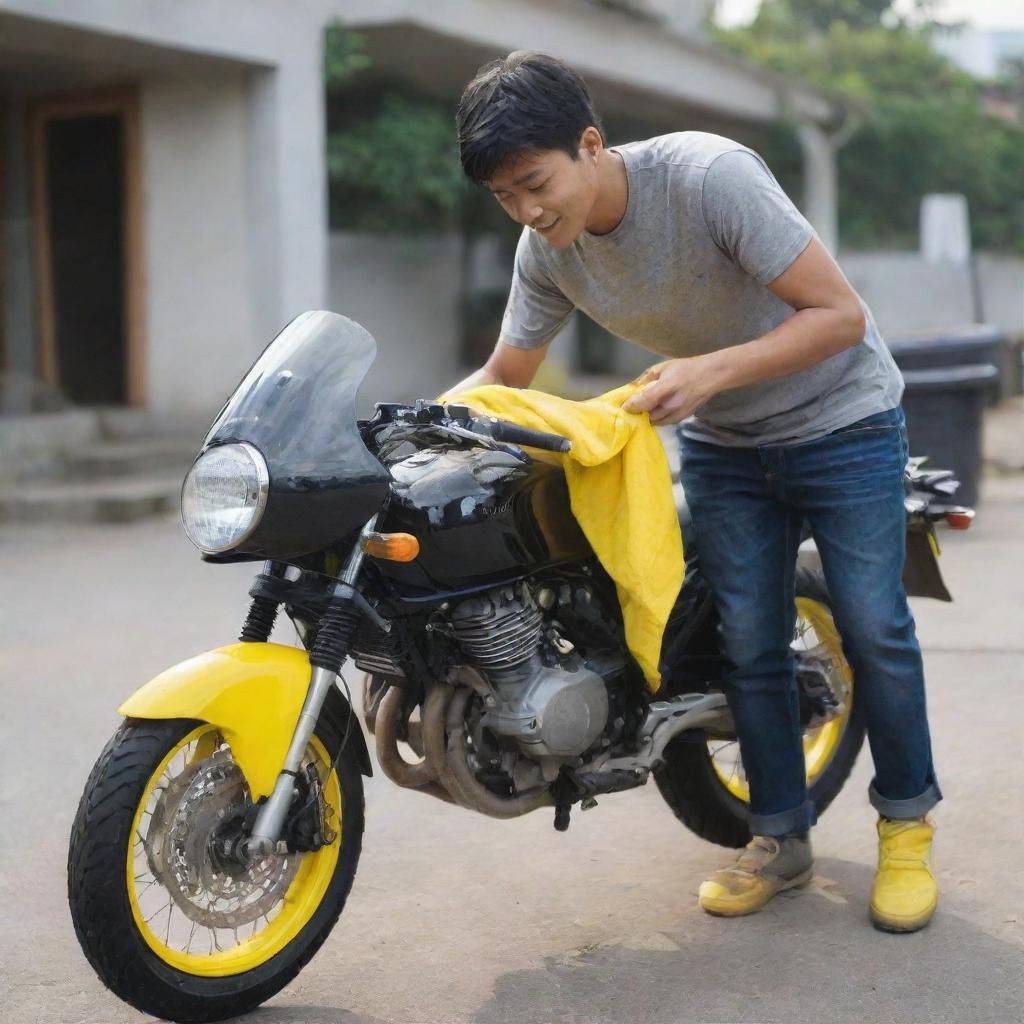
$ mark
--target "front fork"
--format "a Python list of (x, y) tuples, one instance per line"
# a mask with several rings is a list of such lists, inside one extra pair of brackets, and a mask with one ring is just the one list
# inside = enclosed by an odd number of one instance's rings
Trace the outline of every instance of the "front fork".
[[(365, 556), (365, 545), (377, 522), (377, 514), (364, 527), (339, 577), (335, 595), (325, 615), (310, 653), (311, 671), (310, 683), (282, 767), (270, 796), (258, 811), (250, 836), (245, 841), (244, 850), (247, 857), (257, 859), (280, 851), (281, 835), (294, 794), (296, 778), (325, 701), (347, 656), (360, 613), (351, 595)], [(256, 602), (264, 599), (256, 598), (242, 635), (243, 639), (257, 639), (249, 630), (253, 619), (274, 622), (268, 608), (257, 608)]]

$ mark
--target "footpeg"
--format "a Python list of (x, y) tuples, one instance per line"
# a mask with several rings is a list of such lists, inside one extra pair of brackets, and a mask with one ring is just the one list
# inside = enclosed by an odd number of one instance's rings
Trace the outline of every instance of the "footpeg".
[(572, 775), (573, 781), (587, 799), (599, 794), (619, 792), (645, 785), (648, 780), (649, 770), (638, 767), (633, 769), (614, 769), (609, 771), (579, 772)]

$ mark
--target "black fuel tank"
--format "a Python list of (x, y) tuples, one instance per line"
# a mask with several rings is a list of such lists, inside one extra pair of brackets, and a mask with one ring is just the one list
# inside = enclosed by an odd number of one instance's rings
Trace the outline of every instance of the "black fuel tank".
[(589, 558), (593, 553), (571, 511), (566, 480), (561, 468), (504, 450), (477, 447), (466, 449), (425, 448), (389, 466), (392, 477), (392, 497), (383, 530), (412, 533), (420, 540), (420, 556), (411, 563), (378, 563), (402, 596), (410, 600), (500, 583), (551, 565)]

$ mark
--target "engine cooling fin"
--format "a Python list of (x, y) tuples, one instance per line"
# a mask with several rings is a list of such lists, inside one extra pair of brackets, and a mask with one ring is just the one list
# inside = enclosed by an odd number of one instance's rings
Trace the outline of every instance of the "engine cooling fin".
[(536, 651), (542, 627), (542, 613), (526, 584), (519, 587), (503, 587), (462, 602), (453, 612), (451, 617), (452, 627), (461, 649), (469, 659), (488, 671), (500, 671), (513, 668), (528, 660)]

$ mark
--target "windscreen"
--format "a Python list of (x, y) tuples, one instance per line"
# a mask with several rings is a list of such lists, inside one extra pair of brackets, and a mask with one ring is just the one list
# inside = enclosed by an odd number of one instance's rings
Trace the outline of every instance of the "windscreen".
[(388, 492), (391, 476), (363, 444), (356, 421), (356, 393), (376, 354), (376, 343), (370, 334), (356, 322), (331, 312), (315, 311), (300, 315), (266, 348), (217, 417), (206, 441), (206, 445), (247, 442), (263, 455), (269, 474), (269, 500), (258, 527), (231, 557), (291, 560), (324, 550), (334, 550), (378, 512)]
[(372, 336), (357, 323), (339, 314), (313, 310), (294, 319), (264, 351), (216, 418), (205, 444), (248, 441), (261, 451), (281, 485), (288, 481), (301, 490), (304, 477), (319, 480), (322, 487), (332, 477), (336, 483), (367, 476), (386, 478), (386, 472), (361, 443), (356, 424), (356, 392), (376, 356), (376, 344)]

